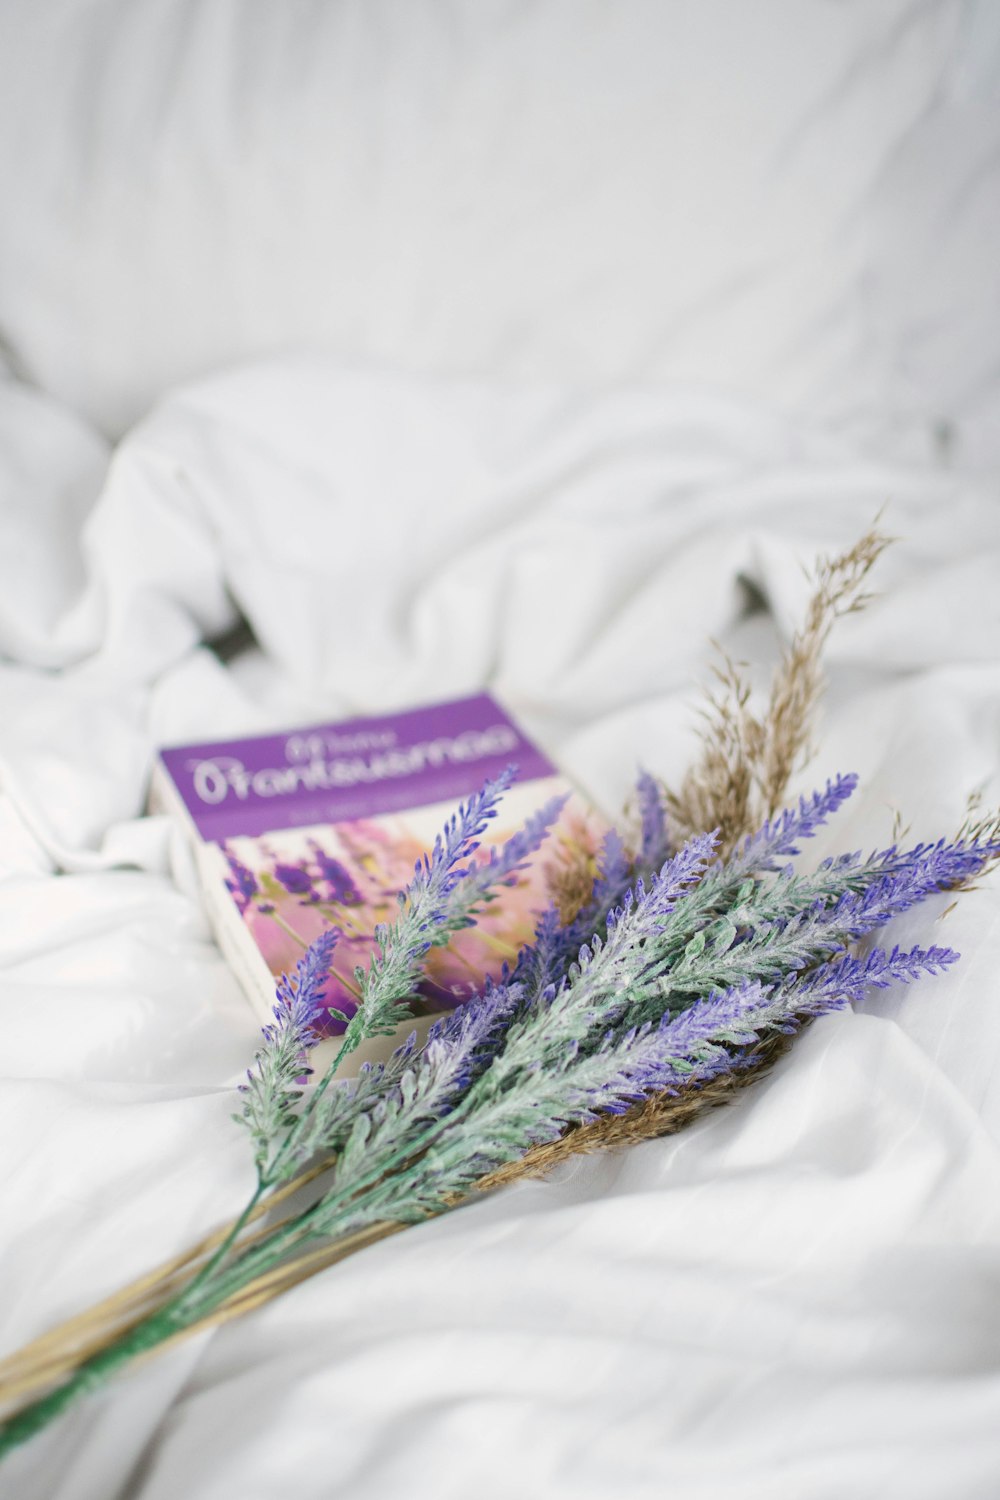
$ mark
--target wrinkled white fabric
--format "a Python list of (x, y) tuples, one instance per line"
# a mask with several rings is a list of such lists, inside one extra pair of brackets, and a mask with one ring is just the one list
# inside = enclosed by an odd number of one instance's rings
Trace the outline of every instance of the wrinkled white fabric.
[[(841, 441), (748, 404), (655, 386), (597, 394), (413, 381), (303, 358), (250, 365), (176, 394), (114, 453), (43, 397), (0, 383), (3, 589), (0, 593), (0, 968), (4, 1351), (177, 1250), (237, 1207), (252, 1183), (248, 1149), (229, 1118), (256, 1024), (212, 942), (195, 891), (165, 822), (139, 817), (154, 745), (414, 703), (488, 684), (609, 811), (621, 804), (638, 764), (676, 778), (693, 755), (710, 635), (765, 674), (809, 594), (802, 566), (853, 541), (880, 510), (898, 541), (880, 565), (867, 612), (842, 621), (829, 647), (830, 689), (815, 759), (796, 789), (853, 768), (863, 787), (811, 853), (888, 843), (895, 806), (918, 839), (954, 829), (972, 788), (997, 801), (1000, 734), (1000, 504), (983, 480), (859, 460)], [(761, 1086), (678, 1138), (572, 1166), (382, 1245), (302, 1287), (259, 1315), (146, 1365), (0, 1467), (0, 1494), (19, 1500), (268, 1496), (655, 1496), (679, 1487), (695, 1500), (992, 1497), (999, 1491), (1000, 1045), (996, 879), (937, 924), (945, 899), (898, 924), (899, 941), (946, 941), (966, 954), (954, 971), (817, 1024)], [(226, 665), (200, 642), (230, 631), (243, 613), (260, 644)]]
[(984, 466), (1000, 462), (1000, 391), (996, 355), (1000, 292), (1000, 20), (994, 0), (754, 0), (554, 0), (528, 5), (499, 0), (106, 0), (8, 0), (0, 9), (0, 338), (30, 377), (118, 436), (172, 386), (236, 360), (296, 347), (433, 374), (589, 382), (667, 380), (757, 393), (802, 417), (820, 417), (881, 452), (928, 457), (941, 444)]

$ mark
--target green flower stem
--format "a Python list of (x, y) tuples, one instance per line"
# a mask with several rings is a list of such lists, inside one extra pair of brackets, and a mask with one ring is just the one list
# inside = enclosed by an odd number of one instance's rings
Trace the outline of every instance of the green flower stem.
[[(77, 1400), (104, 1385), (122, 1366), (148, 1353), (208, 1316), (237, 1291), (284, 1260), (295, 1245), (319, 1236), (302, 1227), (303, 1215), (280, 1226), (272, 1235), (226, 1265), (217, 1251), (213, 1265), (201, 1268), (192, 1281), (166, 1303), (81, 1364), (62, 1385), (35, 1400), (0, 1423), (0, 1457), (38, 1433)], [(241, 1217), (243, 1223), (249, 1217), (258, 1194), (254, 1196)], [(224, 1242), (226, 1253), (230, 1250), (237, 1228)]]
[(356, 1012), (348, 1024), (343, 1041), (334, 1058), (308, 1100), (297, 1120), (272, 1158), (264, 1180), (264, 1187), (275, 1186), (284, 1179), (282, 1170), (289, 1155), (300, 1139), (307, 1121), (312, 1117), (316, 1104), (331, 1083), (343, 1059), (365, 1039), (361, 1026), (354, 1027), (354, 1021), (360, 1012)]
[(178, 1306), (184, 1306), (198, 1288), (211, 1281), (213, 1275), (229, 1255), (238, 1237), (252, 1216), (266, 1189), (267, 1184), (259, 1177), (256, 1189), (220, 1244), (206, 1262), (196, 1272), (192, 1280), (183, 1288), (178, 1301)]
[(178, 1332), (192, 1320), (180, 1313), (175, 1302), (144, 1320), (105, 1349), (87, 1359), (67, 1381), (0, 1423), (0, 1457), (30, 1439), (81, 1397), (99, 1388), (117, 1371), (132, 1360), (150, 1351)]
[(261, 1201), (264, 1189), (261, 1183), (208, 1262), (167, 1302), (81, 1364), (63, 1384), (35, 1400), (0, 1423), (0, 1457), (37, 1434), (82, 1397), (99, 1389), (121, 1368), (204, 1321), (252, 1283), (285, 1264), (293, 1276), (298, 1256), (312, 1246), (324, 1244), (335, 1255), (339, 1220), (341, 1237), (360, 1209), (375, 1202), (385, 1188), (384, 1176), (420, 1155), (442, 1130), (464, 1111), (464, 1102), (445, 1119), (430, 1122), (425, 1130), (365, 1176), (319, 1200), (294, 1218), (283, 1220), (273, 1231), (241, 1251), (235, 1241)]
[[(321, 1199), (293, 1219), (284, 1220), (269, 1234), (241, 1252), (234, 1242), (260, 1200), (263, 1189), (258, 1188), (216, 1252), (187, 1285), (163, 1305), (87, 1360), (62, 1384), (0, 1422), (0, 1458), (38, 1433), (78, 1400), (100, 1388), (124, 1366), (206, 1320), (250, 1284), (285, 1264), (292, 1277), (299, 1259), (292, 1254), (322, 1243), (336, 1256), (338, 1217), (345, 1227), (368, 1199), (375, 1202), (387, 1171), (420, 1153), (445, 1123), (437, 1120), (406, 1148), (394, 1154), (367, 1177), (348, 1186), (332, 1198)], [(331, 1209), (342, 1202), (344, 1211), (330, 1220)]]

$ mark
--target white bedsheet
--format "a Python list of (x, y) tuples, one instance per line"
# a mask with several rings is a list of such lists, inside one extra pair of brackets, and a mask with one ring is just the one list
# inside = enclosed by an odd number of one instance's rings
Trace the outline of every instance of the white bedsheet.
[[(410, 382), (306, 359), (250, 365), (168, 399), (115, 453), (61, 409), (10, 381), (0, 385), (0, 1023), (3, 1039), (0, 1152), (4, 1352), (175, 1251), (239, 1206), (252, 1182), (248, 1149), (229, 1117), (256, 1025), (217, 952), (164, 822), (139, 818), (153, 745), (437, 698), (488, 683), (610, 811), (621, 803), (638, 763), (676, 777), (693, 754), (698, 687), (713, 634), (766, 669), (808, 594), (801, 565), (852, 542), (879, 511), (900, 540), (878, 568), (879, 597), (830, 643), (831, 688), (816, 758), (797, 789), (852, 768), (863, 786), (818, 850), (887, 843), (895, 805), (919, 837), (953, 830), (972, 787), (1000, 796), (1000, 497), (982, 481), (856, 460), (840, 443), (749, 406), (666, 388), (591, 395)], [(22, 1500), (433, 1496), (437, 1499), (685, 1495), (694, 1500), (983, 1497), (1000, 1494), (1000, 932), (994, 878), (935, 927), (944, 900), (900, 925), (899, 938), (945, 940), (967, 955), (952, 973), (815, 1025), (765, 1083), (679, 1137), (566, 1168), (388, 1242), (308, 1283), (262, 1313), (156, 1360), (79, 1409), (0, 1468), (0, 1493)], [(261, 644), (225, 666), (199, 643), (235, 624), (242, 610)], [(770, 609), (750, 614), (744, 579)]]

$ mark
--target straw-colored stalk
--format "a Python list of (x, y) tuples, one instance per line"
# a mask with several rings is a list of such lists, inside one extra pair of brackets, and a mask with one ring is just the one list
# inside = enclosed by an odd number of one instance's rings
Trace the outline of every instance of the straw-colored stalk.
[(721, 651), (712, 670), (716, 686), (707, 690), (703, 719), (700, 756), (677, 790), (664, 789), (673, 842), (680, 845), (695, 833), (711, 828), (720, 829), (720, 850), (724, 854), (783, 806), (791, 776), (808, 758), (823, 686), (822, 652), (836, 621), (863, 608), (872, 596), (863, 588), (871, 570), (891, 540), (874, 528), (839, 557), (820, 559), (814, 574), (815, 586), (803, 624), (793, 637), (776, 670), (764, 711), (759, 718), (751, 706), (751, 689), (743, 666)]
[[(984, 812), (982, 805), (982, 794), (980, 789), (969, 795), (966, 810), (966, 817), (955, 838), (971, 842), (983, 841), (991, 843), (1000, 842), (1000, 807)], [(954, 887), (957, 892), (977, 890), (983, 877), (1000, 864), (1000, 853), (986, 861), (975, 878), (959, 884)]]
[(591, 897), (598, 874), (598, 851), (592, 834), (583, 815), (574, 814), (565, 831), (556, 830), (553, 846), (544, 864), (545, 887), (548, 896), (558, 910), (560, 921), (565, 924), (572, 922)]

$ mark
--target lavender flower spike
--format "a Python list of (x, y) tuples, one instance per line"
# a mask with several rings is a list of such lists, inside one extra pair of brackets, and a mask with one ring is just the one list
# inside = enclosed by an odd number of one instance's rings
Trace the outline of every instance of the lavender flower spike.
[(222, 847), (230, 873), (225, 883), (242, 916), (258, 893), (258, 884), (255, 876), (225, 843)]
[(571, 962), (577, 958), (583, 945), (606, 924), (610, 913), (624, 901), (634, 874), (631, 858), (617, 830), (611, 827), (604, 838), (598, 860), (598, 873), (590, 899), (570, 924), (562, 926), (557, 903), (549, 907), (539, 920), (534, 944), (524, 950), (518, 959), (513, 978), (524, 983), (528, 1000), (536, 1000), (543, 990), (563, 979)]
[(641, 821), (641, 839), (639, 857), (642, 868), (656, 868), (663, 864), (669, 851), (666, 821), (660, 787), (654, 778), (645, 770), (641, 770), (636, 783), (636, 791)]
[(333, 952), (340, 934), (334, 929), (328, 929), (311, 944), (291, 975), (283, 974), (277, 984), (273, 1023), (263, 1028), (263, 1043), (240, 1091), (243, 1095), (243, 1112), (233, 1117), (248, 1129), (254, 1143), (257, 1168), (263, 1179), (267, 1175), (271, 1161), (295, 1121), (293, 1107), (301, 1096), (299, 1082), (311, 1072), (304, 1059), (319, 1040), (314, 1024), (324, 1010), (323, 997)]
[(497, 985), (488, 981), (482, 993), (433, 1024), (422, 1055), (432, 1066), (439, 1057), (449, 1073), (447, 1103), (449, 1107), (491, 1063), (497, 1050), (503, 1044), (507, 1024), (522, 1000), (520, 986), (508, 983)]
[[(696, 837), (655, 876), (647, 889), (641, 880), (608, 920), (606, 941), (594, 937), (557, 991), (545, 990), (524, 1006), (519, 983), (487, 988), (436, 1028), (427, 1046), (390, 1092), (364, 1113), (351, 1112), (351, 1128), (341, 1148), (331, 1193), (317, 1210), (317, 1225), (361, 1185), (377, 1178), (439, 1121), (460, 1101), (460, 1111), (489, 1109), (489, 1101), (511, 1092), (544, 1090), (547, 1075), (559, 1076), (570, 1061), (593, 1051), (628, 1006), (631, 988), (645, 970), (644, 941), (654, 935), (702, 872), (715, 849), (715, 835)], [(307, 1112), (292, 1145), (297, 1151), (300, 1137), (319, 1144)], [(339, 1107), (337, 1125), (343, 1139), (344, 1114)]]
[(513, 780), (517, 770), (512, 765), (460, 807), (436, 841), (432, 853), (417, 862), (410, 886), (400, 894), (400, 914), (394, 925), (379, 924), (374, 933), (377, 951), (367, 971), (360, 968), (354, 971), (362, 993), (356, 1014), (351, 1018), (345, 1039), (345, 1051), (351, 1051), (362, 1038), (389, 1034), (409, 1016), (405, 1000), (411, 995), (420, 977), (422, 960), (433, 945), (448, 940), (457, 888), (473, 871), (462, 863), (474, 852), (489, 820), (496, 816), (498, 802)]
[(852, 794), (857, 787), (858, 777), (854, 773), (838, 776), (828, 781), (824, 790), (800, 799), (797, 808), (786, 809), (745, 840), (726, 862), (727, 872), (736, 875), (757, 872), (774, 871), (778, 858), (793, 856), (799, 852), (799, 841), (813, 836)]
[(502, 847), (492, 849), (488, 860), (471, 870), (455, 900), (447, 925), (448, 932), (473, 924), (482, 903), (494, 900), (495, 886), (514, 884), (518, 874), (524, 870), (531, 857), (543, 843), (569, 798), (567, 793), (553, 797), (527, 819), (521, 829), (506, 840)]
[(890, 849), (864, 865), (848, 871), (853, 886), (830, 908), (827, 919), (831, 927), (838, 927), (847, 937), (860, 938), (936, 892), (945, 890), (975, 876), (998, 849), (995, 843), (942, 842), (932, 845), (918, 845), (902, 854)]
[(868, 861), (868, 866), (879, 866), (888, 873), (908, 875), (922, 895), (960, 885), (979, 874), (988, 863), (1000, 853), (1000, 841), (995, 838), (960, 838), (950, 841), (942, 839), (934, 844), (922, 843), (900, 853), (894, 846)]
[(636, 991), (645, 986), (660, 936), (691, 886), (699, 880), (716, 847), (715, 833), (693, 837), (676, 856), (667, 861), (648, 886), (640, 879), (618, 907), (608, 913), (605, 938), (596, 934), (580, 948), (562, 983), (544, 988), (508, 1027), (506, 1045), (478, 1086), (488, 1091), (505, 1089), (512, 1079), (557, 1064), (569, 1049), (590, 1046), (635, 1003)]
[(822, 964), (805, 977), (786, 981), (777, 992), (788, 1010), (798, 1015), (819, 1015), (846, 1005), (860, 1002), (869, 988), (886, 988), (895, 983), (912, 983), (926, 973), (933, 974), (957, 961), (960, 956), (955, 950), (933, 946), (926, 949), (917, 947), (905, 952), (896, 946), (889, 952), (877, 947), (863, 957), (847, 954)]

